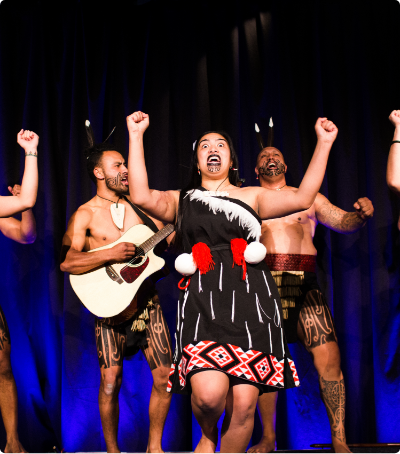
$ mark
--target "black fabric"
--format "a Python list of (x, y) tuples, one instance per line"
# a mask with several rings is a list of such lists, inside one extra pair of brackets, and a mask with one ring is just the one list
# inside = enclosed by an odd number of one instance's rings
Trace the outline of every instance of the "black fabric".
[[(177, 341), (172, 372), (172, 393), (191, 393), (186, 376), (193, 369), (210, 367), (266, 387), (264, 392), (269, 392), (273, 385), (277, 390), (299, 386), (289, 366), (293, 364), (283, 331), (281, 321), (283, 319), (278, 290), (265, 262), (254, 265), (247, 265), (246, 280), (243, 280), (243, 270), (241, 266), (233, 265), (233, 256), (231, 248), (221, 248), (223, 244), (229, 246), (233, 239), (245, 239), (249, 244), (261, 234), (261, 221), (252, 208), (242, 201), (227, 197), (212, 196), (202, 188), (194, 191), (188, 191), (188, 203), (182, 221), (183, 244), (185, 252), (191, 252), (194, 245), (204, 243), (212, 250), (213, 267), (202, 275), (198, 269), (192, 276), (188, 288), (180, 294), (177, 315), (176, 337)], [(243, 362), (245, 357), (250, 358), (248, 364)], [(280, 380), (276, 379), (279, 369)]]

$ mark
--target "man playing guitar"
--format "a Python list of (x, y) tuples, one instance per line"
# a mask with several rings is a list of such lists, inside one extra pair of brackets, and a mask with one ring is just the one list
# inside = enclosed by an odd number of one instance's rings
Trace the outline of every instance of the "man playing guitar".
[[(153, 385), (150, 399), (149, 412), (150, 425), (147, 452), (162, 452), (161, 443), (163, 428), (170, 404), (171, 394), (166, 392), (170, 367), (172, 360), (170, 334), (154, 288), (147, 280), (127, 308), (117, 316), (105, 319), (96, 318), (95, 326), (96, 340), (101, 376), (99, 396), (99, 406), (104, 436), (108, 452), (120, 452), (117, 440), (119, 409), (118, 397), (122, 379), (123, 357), (136, 353), (141, 348), (150, 367), (153, 377)], [(147, 217), (139, 211), (140, 218), (129, 200), (128, 172), (123, 156), (112, 146), (106, 143), (98, 144), (90, 143), (90, 147), (86, 151), (88, 173), (97, 186), (97, 193), (95, 197), (80, 207), (72, 216), (63, 239), (64, 260), (61, 265), (61, 270), (73, 274), (81, 274), (110, 262), (126, 262), (135, 254), (135, 247), (132, 243), (122, 242), (111, 248), (89, 253), (89, 251), (116, 241), (132, 226), (144, 223), (141, 217)], [(124, 210), (118, 227), (112, 215), (113, 207)], [(161, 222), (153, 220), (158, 228), (164, 227)]]

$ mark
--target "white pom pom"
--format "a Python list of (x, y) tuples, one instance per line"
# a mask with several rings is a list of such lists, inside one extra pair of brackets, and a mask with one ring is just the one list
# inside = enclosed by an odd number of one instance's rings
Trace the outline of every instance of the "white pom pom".
[(196, 272), (197, 268), (196, 264), (194, 263), (192, 254), (183, 253), (176, 258), (175, 263), (175, 267), (178, 272), (185, 276), (189, 276), (194, 274)]
[(265, 257), (267, 252), (266, 248), (262, 243), (258, 242), (251, 242), (246, 248), (244, 254), (245, 261), (250, 264), (256, 264), (262, 261)]

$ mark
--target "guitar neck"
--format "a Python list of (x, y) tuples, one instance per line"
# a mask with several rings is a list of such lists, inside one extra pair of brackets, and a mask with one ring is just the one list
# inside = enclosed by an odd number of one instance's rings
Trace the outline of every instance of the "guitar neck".
[(147, 240), (140, 245), (140, 247), (143, 251), (145, 253), (152, 249), (160, 242), (164, 239), (174, 231), (174, 225), (170, 224), (166, 226)]

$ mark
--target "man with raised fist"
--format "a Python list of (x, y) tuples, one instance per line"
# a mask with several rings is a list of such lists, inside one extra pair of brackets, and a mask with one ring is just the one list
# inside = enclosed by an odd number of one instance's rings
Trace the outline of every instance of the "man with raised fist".
[[(314, 203), (309, 209), (280, 218), (263, 221), (261, 242), (267, 247), (266, 261), (277, 284), (283, 308), (285, 334), (289, 343), (299, 340), (311, 355), (319, 376), (320, 392), (328, 414), (331, 428), (333, 446), (336, 452), (349, 452), (346, 442), (344, 423), (345, 417), (345, 389), (343, 376), (340, 365), (340, 354), (333, 319), (325, 298), (319, 287), (316, 276), (316, 259), (317, 251), (313, 243), (313, 239), (318, 222), (339, 233), (353, 233), (362, 228), (373, 215), (374, 207), (368, 198), (360, 198), (354, 204), (355, 211), (347, 212), (335, 206), (322, 194), (318, 193)], [(261, 187), (276, 191), (298, 191), (295, 187), (287, 186), (285, 176), (287, 168), (282, 152), (273, 147), (266, 147), (259, 153), (255, 170)], [(275, 450), (275, 416), (277, 392), (260, 395), (258, 404), (263, 424), (263, 435), (260, 443), (252, 447), (248, 452), (269, 452)], [(317, 137), (324, 133), (316, 124)], [(325, 140), (333, 140), (328, 136)]]
[[(39, 138), (33, 131), (21, 130), (17, 136), (17, 142), (25, 151), (25, 168), (21, 185), (8, 186), (11, 196), (0, 197), (0, 232), (10, 239), (23, 244), (32, 244), (36, 238), (36, 226), (34, 217), (31, 209), (36, 202), (38, 182), (37, 149)], [(10, 355), (11, 349), (10, 334), (4, 313), (0, 306), (0, 408), (7, 437), (7, 442), (4, 452), (26, 452), (19, 440), (17, 428), (18, 424), (18, 417), (17, 390), (11, 366)], [(12, 216), (21, 212), (21, 220), (17, 220)]]

